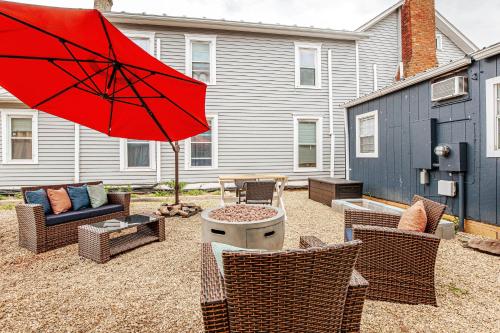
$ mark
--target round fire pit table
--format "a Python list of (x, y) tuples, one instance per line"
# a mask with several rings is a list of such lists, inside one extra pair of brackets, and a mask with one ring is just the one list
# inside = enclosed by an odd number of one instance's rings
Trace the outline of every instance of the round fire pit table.
[(204, 210), (201, 215), (202, 219), (202, 238), (203, 242), (218, 242), (244, 248), (276, 250), (282, 249), (284, 240), (284, 211), (279, 207), (260, 205), (230, 205)]

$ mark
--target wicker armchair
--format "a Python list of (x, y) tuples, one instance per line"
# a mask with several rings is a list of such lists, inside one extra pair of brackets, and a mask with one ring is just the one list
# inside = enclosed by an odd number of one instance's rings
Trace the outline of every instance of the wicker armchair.
[(244, 199), (246, 196), (246, 191), (244, 187), (246, 182), (252, 181), (256, 181), (256, 179), (245, 179), (243, 180), (235, 180), (236, 194), (237, 199), (237, 203), (239, 204), (244, 201)]
[(303, 249), (274, 252), (258, 253), (254, 251), (242, 252), (223, 252), (224, 276), (220, 274), (210, 243), (202, 244), (201, 283), (201, 306), (205, 332), (285, 332), (289, 333), (352, 332), (358, 332), (366, 290), (369, 284), (357, 273), (353, 273), (353, 267), (362, 242), (357, 241), (336, 245), (326, 245), (314, 237), (301, 237), (300, 245)]
[(434, 281), (435, 263), (440, 240), (434, 233), (445, 210), (446, 206), (418, 196), (414, 196), (413, 203), (419, 200), (423, 201), (427, 215), (428, 221), (426, 229), (424, 233), (400, 230), (397, 227), (401, 216), (391, 214), (356, 210), (345, 210), (345, 227), (353, 229), (353, 239), (362, 241), (363, 245), (355, 267), (370, 283), (367, 298), (377, 300), (410, 304), (427, 304), (437, 306)]
[(19, 246), (27, 249), (35, 253), (40, 253), (78, 242), (78, 226), (95, 223), (115, 218), (124, 217), (129, 215), (130, 198), (130, 193), (108, 193), (108, 202), (111, 204), (118, 204), (123, 206), (123, 210), (98, 216), (92, 216), (87, 218), (55, 225), (47, 225), (42, 205), (30, 204), (26, 203), (25, 192), (41, 189), (46, 190), (50, 188), (54, 189), (65, 188), (69, 186), (95, 185), (103, 182), (89, 182), (87, 183), (50, 185), (45, 186), (27, 187), (20, 188), (23, 195), (24, 203), (16, 206), (19, 230)]
[[(243, 184), (242, 192), (240, 192), (239, 203), (243, 202), (249, 204), (263, 204), (272, 205), (273, 198), (274, 192), (276, 186), (276, 182), (272, 181), (248, 181)], [(244, 197), (240, 195), (244, 191)]]

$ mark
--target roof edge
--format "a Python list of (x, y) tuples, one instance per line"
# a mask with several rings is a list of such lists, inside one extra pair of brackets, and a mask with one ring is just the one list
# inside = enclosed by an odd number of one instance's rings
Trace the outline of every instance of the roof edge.
[(389, 15), (395, 10), (402, 6), (405, 0), (401, 0), (379, 14), (373, 18), (356, 29), (353, 31), (359, 32), (363, 32), (365, 31), (385, 18)]
[(369, 34), (361, 32), (320, 28), (283, 25), (277, 24), (257, 23), (238, 21), (183, 17), (155, 15), (151, 14), (139, 14), (119, 12), (110, 12), (104, 14), (112, 23), (137, 24), (163, 26), (193, 28), (206, 29), (248, 32), (270, 34), (297, 36), (320, 38), (348, 40), (358, 40), (368, 38)]
[(467, 54), (478, 50), (477, 44), (475, 44), (457, 28), (440, 13), (436, 9), (436, 28), (438, 29), (454, 42), (459, 48)]
[(466, 66), (471, 64), (473, 60), (471, 56), (466, 56), (466, 57), (439, 67), (421, 73), (399, 82), (363, 96), (340, 105), (341, 107), (345, 108), (349, 108), (388, 94), (427, 80), (435, 77)]

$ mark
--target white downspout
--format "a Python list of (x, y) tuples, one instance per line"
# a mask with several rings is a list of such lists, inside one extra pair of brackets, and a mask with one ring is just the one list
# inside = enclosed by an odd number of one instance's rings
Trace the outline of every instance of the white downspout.
[(332, 51), (330, 48), (328, 51), (328, 100), (329, 122), (330, 148), (330, 177), (334, 178), (335, 174), (335, 138), (333, 130), (333, 90), (332, 83), (333, 85), (332, 74)]
[(80, 125), (75, 123), (74, 126), (74, 182), (79, 184), (80, 180)]
[(360, 96), (360, 81), (359, 62), (359, 45), (357, 39), (355, 42), (355, 57), (356, 83), (356, 98), (359, 98)]
[(345, 170), (346, 168), (345, 175), (345, 179), (350, 180), (350, 170), (349, 155), (350, 157), (349, 150), (349, 137), (348, 116), (348, 112), (347, 108), (345, 109), (344, 110), (344, 121), (345, 141)]

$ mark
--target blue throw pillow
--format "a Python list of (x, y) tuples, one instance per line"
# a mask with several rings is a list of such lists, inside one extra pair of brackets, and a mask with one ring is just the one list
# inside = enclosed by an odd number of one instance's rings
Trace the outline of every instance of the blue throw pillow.
[(43, 206), (44, 212), (46, 215), (52, 213), (52, 211), (51, 206), (46, 193), (44, 189), (38, 189), (40, 190), (33, 191), (29, 191), (25, 192), (25, 196), (27, 204), (39, 204)]
[(215, 257), (218, 268), (221, 274), (224, 275), (223, 261), (222, 257), (222, 253), (224, 250), (229, 251), (258, 251), (260, 250), (251, 249), (236, 247), (231, 245), (215, 242), (211, 242), (212, 251)]
[(353, 232), (352, 228), (345, 228), (344, 235), (344, 239), (346, 242), (354, 240), (353, 239)]
[(74, 187), (68, 186), (67, 191), (69, 195), (72, 204), (73, 210), (78, 210), (91, 207), (90, 206), (90, 199), (88, 194), (87, 187), (88, 186), (84, 185), (79, 187)]

